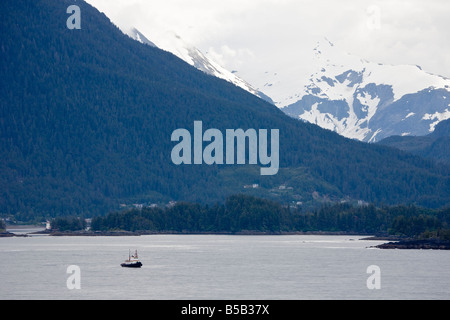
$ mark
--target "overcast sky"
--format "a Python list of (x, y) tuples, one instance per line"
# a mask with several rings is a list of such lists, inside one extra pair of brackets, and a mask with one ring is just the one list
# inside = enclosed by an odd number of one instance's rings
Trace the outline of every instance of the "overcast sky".
[(325, 37), (342, 49), (370, 61), (389, 64), (407, 64), (420, 65), (425, 71), (445, 76), (450, 78), (450, 0), (406, 0), (402, 1), (390, 0), (370, 1), (360, 0), (162, 0), (86, 0), (103, 12), (119, 27), (135, 26), (152, 41), (169, 29), (177, 33), (187, 42), (195, 46), (230, 70), (238, 70), (240, 76), (249, 81), (264, 69), (274, 71), (290, 63), (305, 65), (305, 72), (315, 44)]

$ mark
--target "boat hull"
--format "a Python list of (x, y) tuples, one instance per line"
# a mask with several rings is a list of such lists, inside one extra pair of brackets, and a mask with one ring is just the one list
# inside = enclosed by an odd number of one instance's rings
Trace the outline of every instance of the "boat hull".
[(140, 262), (136, 262), (138, 263), (122, 263), (121, 266), (127, 268), (140, 268), (142, 267), (142, 263)]

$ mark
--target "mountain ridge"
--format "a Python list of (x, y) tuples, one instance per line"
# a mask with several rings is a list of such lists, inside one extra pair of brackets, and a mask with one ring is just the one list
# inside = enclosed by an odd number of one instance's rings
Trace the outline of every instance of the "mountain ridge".
[(266, 95), (252, 86), (247, 82), (221, 66), (217, 63), (204, 55), (199, 49), (187, 43), (178, 35), (174, 32), (167, 32), (163, 42), (158, 45), (155, 44), (146, 37), (137, 29), (134, 27), (124, 31), (125, 34), (142, 43), (150, 45), (172, 53), (184, 61), (207, 74), (223, 79), (243, 89), (268, 102), (273, 104), (273, 101)]
[(281, 106), (283, 111), (289, 115), (318, 125), (324, 128), (335, 131), (348, 138), (369, 142), (376, 142), (391, 135), (425, 135), (431, 132), (437, 123), (450, 117), (450, 80), (444, 77), (430, 74), (422, 70), (419, 66), (407, 65), (389, 65), (374, 63), (346, 53), (337, 48), (334, 44), (327, 40), (318, 43), (314, 50), (314, 58), (317, 71), (311, 77), (304, 90), (300, 90)]
[(450, 118), (437, 124), (434, 131), (428, 135), (424, 136), (392, 136), (382, 140), (377, 144), (393, 147), (426, 158), (432, 159), (448, 165), (450, 164)]
[[(370, 62), (339, 50), (333, 43), (326, 38), (318, 43), (314, 50), (314, 58), (318, 71), (311, 75), (310, 84), (306, 86), (304, 91), (293, 94), (289, 97), (285, 96), (281, 99), (277, 89), (272, 89), (273, 83), (266, 83), (262, 89), (257, 89), (231, 72), (220, 66), (202, 53), (198, 49), (187, 44), (176, 33), (170, 33), (165, 37), (161, 48), (176, 55), (185, 61), (208, 74), (224, 79), (265, 100), (280, 107), (288, 115), (316, 124), (323, 128), (334, 131), (348, 138), (369, 142), (376, 142), (389, 136), (402, 135), (425, 135), (433, 131), (435, 126), (441, 121), (450, 118), (450, 104), (443, 104), (440, 98), (449, 99), (450, 79), (426, 72), (418, 65), (388, 65)], [(133, 28), (125, 33), (135, 40), (147, 39), (137, 29)], [(277, 103), (262, 91), (275, 95)], [(330, 68), (339, 70), (330, 73)]]
[[(0, 80), (0, 171), (0, 213), (16, 215), (24, 220), (45, 216), (75, 215), (94, 216), (120, 209), (122, 205), (147, 204), (166, 204), (172, 201), (192, 201), (211, 204), (222, 201), (231, 194), (242, 193), (275, 199), (283, 203), (314, 206), (331, 201), (361, 200), (377, 203), (415, 203), (436, 208), (449, 204), (450, 168), (389, 148), (350, 140), (311, 124), (292, 119), (274, 106), (226, 81), (206, 74), (170, 53), (138, 42), (125, 35), (104, 15), (83, 1), (79, 2), (83, 22), (81, 30), (68, 30), (65, 24), (66, 10), (72, 1), (40, 0), (30, 2), (26, 0), (5, 0), (0, 15), (0, 28), (2, 35), (0, 70), (4, 76)], [(185, 128), (192, 132), (194, 121), (202, 120), (205, 128), (228, 129), (280, 129), (280, 173), (273, 177), (261, 177), (256, 166), (176, 166), (169, 160), (172, 148), (171, 135), (174, 130)]]

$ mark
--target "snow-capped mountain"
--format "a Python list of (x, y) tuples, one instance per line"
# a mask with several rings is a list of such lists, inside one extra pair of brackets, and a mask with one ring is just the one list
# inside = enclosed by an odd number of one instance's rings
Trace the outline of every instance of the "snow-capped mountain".
[(271, 103), (273, 103), (270, 98), (233, 73), (227, 70), (211, 59), (207, 57), (198, 49), (187, 43), (178, 35), (172, 32), (168, 32), (162, 37), (158, 41), (152, 42), (139, 31), (135, 27), (125, 31), (125, 33), (132, 38), (140, 42), (151, 46), (156, 47), (171, 53), (198, 69), (208, 74), (225, 80)]
[(131, 28), (127, 33), (129, 36), (135, 40), (136, 40), (141, 43), (146, 44), (152, 47), (157, 47), (154, 43), (145, 37), (140, 31), (135, 28)]
[(439, 122), (450, 118), (450, 79), (427, 73), (418, 66), (406, 65), (387, 65), (370, 62), (341, 51), (327, 40), (318, 43), (314, 50), (313, 64), (317, 71), (312, 75), (307, 85), (295, 92), (291, 91), (289, 95), (284, 100), (276, 99), (287, 104), (281, 106), (283, 111), (291, 116), (316, 124), (324, 128), (335, 131), (346, 137), (368, 142), (376, 142), (390, 136), (397, 135), (403, 136), (407, 135), (422, 136), (434, 131), (435, 127)]
[(236, 74), (224, 68), (173, 32), (168, 32), (151, 41), (135, 27), (125, 32), (132, 38), (142, 43), (157, 47), (172, 53), (191, 65), (208, 74), (226, 80), (259, 97), (274, 104), (290, 116), (307, 121), (336, 132), (346, 137), (368, 142), (377, 142), (389, 136), (400, 135), (424, 136), (434, 131), (435, 126), (440, 122), (450, 118), (450, 79), (427, 73), (418, 66), (406, 65), (386, 65), (368, 61), (342, 51), (326, 39), (320, 41), (314, 49), (312, 59), (308, 63), (310, 68), (315, 71), (308, 81), (297, 76), (294, 63), (288, 69), (277, 72), (267, 72), (259, 78), (256, 86), (251, 85)]

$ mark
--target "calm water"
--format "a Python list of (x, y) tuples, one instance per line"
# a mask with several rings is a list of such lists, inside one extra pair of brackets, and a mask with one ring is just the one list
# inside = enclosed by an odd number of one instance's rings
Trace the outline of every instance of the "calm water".
[[(382, 242), (364, 241), (355, 236), (176, 236), (156, 235), (137, 237), (58, 237), (38, 236), (27, 238), (0, 238), (0, 299), (142, 299), (165, 300), (205, 299), (236, 300), (371, 299), (450, 299), (450, 252), (417, 250), (409, 251), (368, 249)], [(71, 265), (78, 265), (81, 271), (81, 290), (68, 290), (66, 283), (69, 275), (66, 268)], [(381, 270), (381, 290), (371, 290), (367, 289), (367, 267), (377, 265)], [(144, 267), (140, 269), (121, 268), (120, 263), (128, 257), (128, 249), (137, 249)]]

